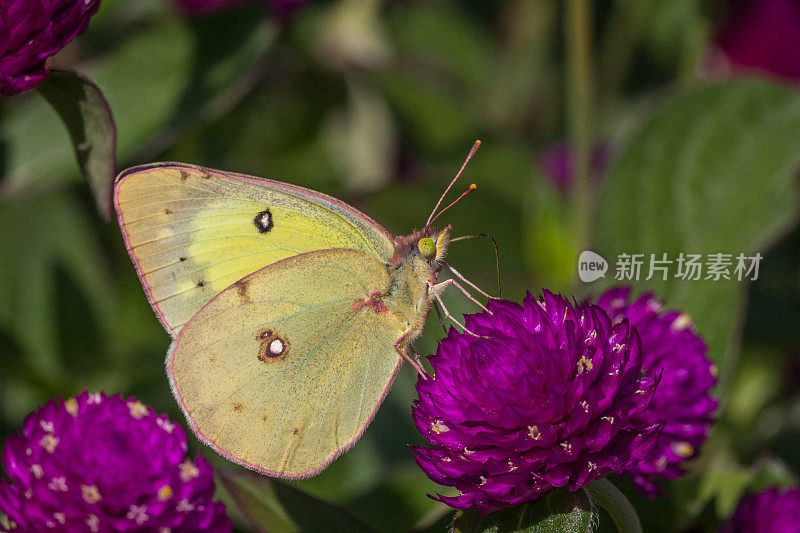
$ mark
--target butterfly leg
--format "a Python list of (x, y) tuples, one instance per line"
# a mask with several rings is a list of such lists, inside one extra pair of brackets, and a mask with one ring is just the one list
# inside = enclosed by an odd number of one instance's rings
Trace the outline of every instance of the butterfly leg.
[(420, 368), (422, 368), (422, 364), (420, 355), (412, 348), (408, 347), (414, 357), (415, 360)]
[(438, 292), (447, 285), (452, 284), (453, 280), (447, 280), (447, 281), (434, 285), (430, 281), (428, 284), (430, 293), (431, 293), (441, 307), (443, 312), (447, 318), (460, 327), (464, 332), (476, 337), (482, 337), (468, 329), (464, 324), (453, 317), (443, 302)]
[(434, 285), (433, 284), (432, 288), (437, 291), (441, 291), (448, 286), (451, 285), (457, 288), (461, 292), (471, 301), (477, 305), (490, 314), (492, 314), (492, 312), (476, 299), (461, 285), (453, 279), (449, 279)]
[(445, 334), (447, 333), (447, 329), (444, 323), (443, 316), (442, 318), (442, 313), (437, 302), (433, 301), (433, 306), (436, 312), (438, 319), (443, 330)]
[(442, 261), (443, 265), (448, 267), (449, 270), (457, 277), (472, 288), (479, 292), (483, 296), (490, 300), (495, 299), (500, 299), (497, 297), (491, 296), (469, 280), (458, 271), (454, 267), (448, 263)]
[(408, 337), (409, 330), (405, 333), (399, 338), (395, 341), (394, 346), (395, 350), (412, 366), (423, 379), (427, 379), (427, 373), (422, 369), (421, 364), (418, 364), (419, 359), (417, 355), (415, 354), (416, 361), (413, 360), (404, 349), (400, 347), (400, 344), (404, 343)]

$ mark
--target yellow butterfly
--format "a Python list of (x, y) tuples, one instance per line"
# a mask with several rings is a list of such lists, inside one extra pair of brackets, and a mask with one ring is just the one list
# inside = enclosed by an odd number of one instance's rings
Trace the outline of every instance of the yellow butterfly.
[[(360, 211), (330, 196), (289, 184), (177, 163), (159, 163), (130, 168), (116, 179), (114, 201), (124, 240), (148, 299), (164, 327), (174, 337), (165, 364), (173, 392), (196, 436), (228, 459), (262, 473), (287, 478), (315, 476), (359, 439), (380, 405), (405, 357), (423, 376), (423, 371), (409, 355), (411, 342), (420, 335), (431, 306), (445, 286), (455, 285), (477, 303), (455, 279), (437, 282), (450, 239), (451, 226), (438, 231), (430, 224), (455, 202), (433, 215), (479, 145), (478, 140), (421, 231), (396, 238)], [(476, 187), (472, 184), (459, 199)]]

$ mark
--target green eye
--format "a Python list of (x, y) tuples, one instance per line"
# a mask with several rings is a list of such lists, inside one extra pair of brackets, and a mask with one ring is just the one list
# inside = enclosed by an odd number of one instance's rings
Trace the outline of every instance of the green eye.
[(430, 261), (436, 257), (436, 244), (432, 238), (423, 238), (418, 241), (418, 248), (422, 256)]

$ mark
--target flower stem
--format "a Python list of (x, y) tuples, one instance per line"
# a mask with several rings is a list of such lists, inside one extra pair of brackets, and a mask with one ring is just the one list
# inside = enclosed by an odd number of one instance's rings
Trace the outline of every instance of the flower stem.
[(619, 532), (628, 533), (642, 533), (641, 525), (636, 511), (623, 493), (606, 478), (601, 478), (591, 483), (585, 487), (593, 503), (600, 505), (609, 515), (616, 525)]
[(566, 46), (567, 126), (569, 139), (573, 150), (575, 165), (575, 191), (572, 197), (572, 211), (575, 224), (576, 250), (583, 250), (588, 244), (591, 219), (594, 211), (593, 206), (594, 188), (590, 180), (590, 166), (593, 131), (592, 109), (593, 95), (593, 84), (591, 60), (592, 33), (591, 16), (591, 5), (589, 0), (568, 0), (566, 4), (564, 29)]

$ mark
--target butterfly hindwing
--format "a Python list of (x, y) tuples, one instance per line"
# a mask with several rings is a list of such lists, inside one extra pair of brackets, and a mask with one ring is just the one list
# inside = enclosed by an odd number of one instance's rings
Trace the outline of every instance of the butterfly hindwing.
[(270, 475), (292, 478), (313, 476), (354, 443), (359, 438), (387, 391), (402, 360), (392, 346), (407, 326), (402, 319), (381, 305), (364, 305), (374, 293), (387, 293), (392, 283), (385, 263), (372, 255), (358, 250), (330, 249), (297, 255), (277, 262), (243, 278), (210, 301), (188, 322), (174, 341), (166, 364), (175, 395), (197, 435), (231, 460)]
[(313, 191), (274, 181), (227, 173), (176, 163), (161, 163), (129, 169), (119, 176), (115, 189), (115, 204), (126, 243), (150, 302), (165, 327), (174, 336), (199, 309), (226, 287), (264, 266), (297, 254), (326, 248), (351, 248), (387, 260), (393, 252), (391, 237), (378, 224), (341, 201)]

